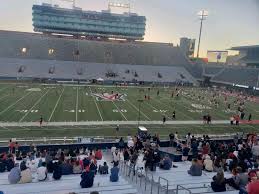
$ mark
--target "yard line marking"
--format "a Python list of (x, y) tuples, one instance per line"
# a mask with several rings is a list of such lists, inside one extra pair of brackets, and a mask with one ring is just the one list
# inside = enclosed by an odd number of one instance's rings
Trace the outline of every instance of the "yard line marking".
[(65, 89), (65, 87), (63, 87), (63, 89), (56, 103), (50, 116), (48, 120), (49, 123), (55, 111), (58, 104)]
[(1, 100), (6, 97), (10, 95), (8, 94), (6, 95), (1, 97), (0, 100)]
[(30, 112), (41, 100), (49, 91), (50, 89), (42, 95), (35, 103), (26, 113), (27, 114), (23, 114), (25, 115), (18, 121), (21, 122)]
[(78, 120), (78, 86), (77, 88), (77, 92), (76, 105), (76, 123)]
[(8, 89), (6, 88), (10, 88), (8, 87), (9, 86), (5, 87), (1, 89), (0, 90), (1, 93), (2, 91)]
[[(127, 102), (138, 111), (140, 110), (132, 103), (127, 99), (126, 100)], [(140, 112), (141, 114), (149, 120), (151, 120), (148, 116), (141, 111)]]
[[(149, 103), (147, 103), (149, 106), (159, 112), (159, 110), (155, 107)], [(161, 113), (161, 115), (163, 115), (170, 119), (171, 119), (170, 116), (169, 116), (165, 113)]]
[[(176, 110), (178, 111), (184, 116), (188, 118), (189, 119), (193, 120), (194, 119), (182, 111)], [(165, 103), (156, 99), (153, 99), (156, 101), (161, 104), (165, 106), (167, 106)]]
[(124, 114), (123, 114), (119, 108), (115, 103), (116, 102), (112, 101), (114, 105), (124, 118), (127, 122), (128, 121)]
[(15, 102), (7, 107), (7, 108), (0, 112), (0, 115), (7, 111), (8, 110), (15, 105), (20, 101), (26, 97), (30, 94), (32, 93), (30, 92), (29, 92), (20, 98)]
[(92, 97), (93, 98), (98, 111), (100, 117), (102, 121), (104, 121), (99, 108), (95, 98), (92, 94), (92, 92), (91, 87), (89, 87)]

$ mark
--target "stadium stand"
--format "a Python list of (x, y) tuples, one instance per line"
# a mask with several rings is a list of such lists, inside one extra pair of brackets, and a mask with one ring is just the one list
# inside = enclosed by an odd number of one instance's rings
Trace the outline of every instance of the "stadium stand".
[(189, 64), (188, 60), (184, 57), (179, 48), (167, 43), (137, 42), (100, 41), (80, 40), (69, 38), (61, 38), (50, 36), (33, 33), (28, 33), (5, 31), (0, 31), (0, 38), (1, 44), (0, 53), (0, 57), (15, 58), (37, 59), (48, 60), (73, 61), (113, 64), (124, 64), (147, 65), (157, 65), (170, 66), (175, 65), (179, 66)]
[[(162, 82), (171, 83), (176, 82), (191, 83), (195, 83), (195, 79), (182, 67), (170, 66), (158, 66), (136, 65), (112, 64), (82, 63), (83, 62), (62, 61), (43, 60), (29, 59), (5, 58), (0, 58), (1, 77), (8, 77), (13, 78), (20, 77), (27, 78), (68, 79), (77, 79), (88, 80), (102, 78), (105, 80), (120, 81), (126, 81), (130, 82), (135, 79), (139, 81), (152, 82)], [(117, 76), (107, 76), (107, 73), (111, 75), (112, 70)], [(159, 78), (158, 73), (163, 76)], [(131, 70), (128, 74), (127, 70)], [(138, 76), (134, 75), (137, 73)]]

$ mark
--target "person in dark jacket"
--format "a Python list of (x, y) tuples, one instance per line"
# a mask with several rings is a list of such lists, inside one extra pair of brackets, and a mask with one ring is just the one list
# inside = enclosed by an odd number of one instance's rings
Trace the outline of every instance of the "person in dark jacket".
[(53, 169), (53, 179), (58, 180), (60, 180), (62, 176), (62, 172), (61, 163), (60, 161), (58, 162), (54, 162)]
[(99, 166), (99, 173), (102, 174), (108, 174), (108, 166), (106, 162), (104, 162), (104, 164)]
[(81, 176), (81, 180), (80, 184), (82, 188), (89, 188), (93, 186), (94, 180), (94, 172), (92, 171), (84, 171)]
[(221, 169), (217, 174), (217, 175), (213, 177), (213, 181), (211, 183), (211, 187), (214, 192), (222, 192), (226, 191), (226, 179), (224, 177), (224, 173)]
[(9, 173), (13, 167), (14, 169), (14, 163), (15, 165), (13, 158), (13, 156), (12, 155), (8, 155), (8, 157), (6, 161), (6, 168)]
[(118, 176), (119, 172), (119, 169), (116, 163), (115, 163), (113, 168), (111, 168), (111, 172), (110, 179), (111, 182), (117, 182), (119, 179), (119, 174)]
[(172, 166), (172, 161), (168, 155), (165, 156), (165, 157), (160, 163), (159, 167), (162, 169), (166, 170), (170, 170)]
[(62, 175), (68, 175), (73, 174), (73, 167), (70, 163), (69, 160), (66, 160), (61, 166), (62, 171)]
[(0, 158), (0, 173), (3, 172), (5, 172), (6, 168), (6, 161), (4, 159)]
[(202, 166), (199, 164), (197, 159), (193, 159), (192, 164), (190, 168), (190, 170), (188, 170), (188, 174), (190, 174), (192, 176), (201, 176), (202, 174)]

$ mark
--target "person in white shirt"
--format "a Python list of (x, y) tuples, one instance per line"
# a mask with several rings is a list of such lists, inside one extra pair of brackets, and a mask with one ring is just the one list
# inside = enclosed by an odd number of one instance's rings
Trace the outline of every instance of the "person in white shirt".
[(113, 154), (113, 162), (118, 164), (120, 160), (120, 154), (117, 149), (116, 149), (114, 153)]
[(113, 154), (117, 148), (116, 148), (114, 144), (111, 148), (111, 153)]
[(42, 166), (38, 168), (37, 169), (37, 177), (39, 181), (45, 181), (47, 178), (47, 172), (46, 163), (44, 162), (42, 162)]
[(128, 148), (134, 147), (134, 142), (132, 138), (129, 139), (127, 144)]

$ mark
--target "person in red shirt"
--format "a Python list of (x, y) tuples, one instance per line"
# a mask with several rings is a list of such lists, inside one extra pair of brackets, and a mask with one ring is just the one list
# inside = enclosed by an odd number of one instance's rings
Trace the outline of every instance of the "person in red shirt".
[(15, 145), (14, 142), (12, 142), (11, 138), (9, 141), (9, 146), (8, 144), (9, 148), (9, 153), (13, 153)]
[(256, 173), (251, 173), (250, 178), (251, 176), (251, 181), (247, 186), (247, 190), (248, 194), (259, 194), (259, 181), (257, 177)]
[(99, 149), (97, 149), (95, 153), (95, 159), (97, 160), (101, 160), (102, 158), (102, 151)]

